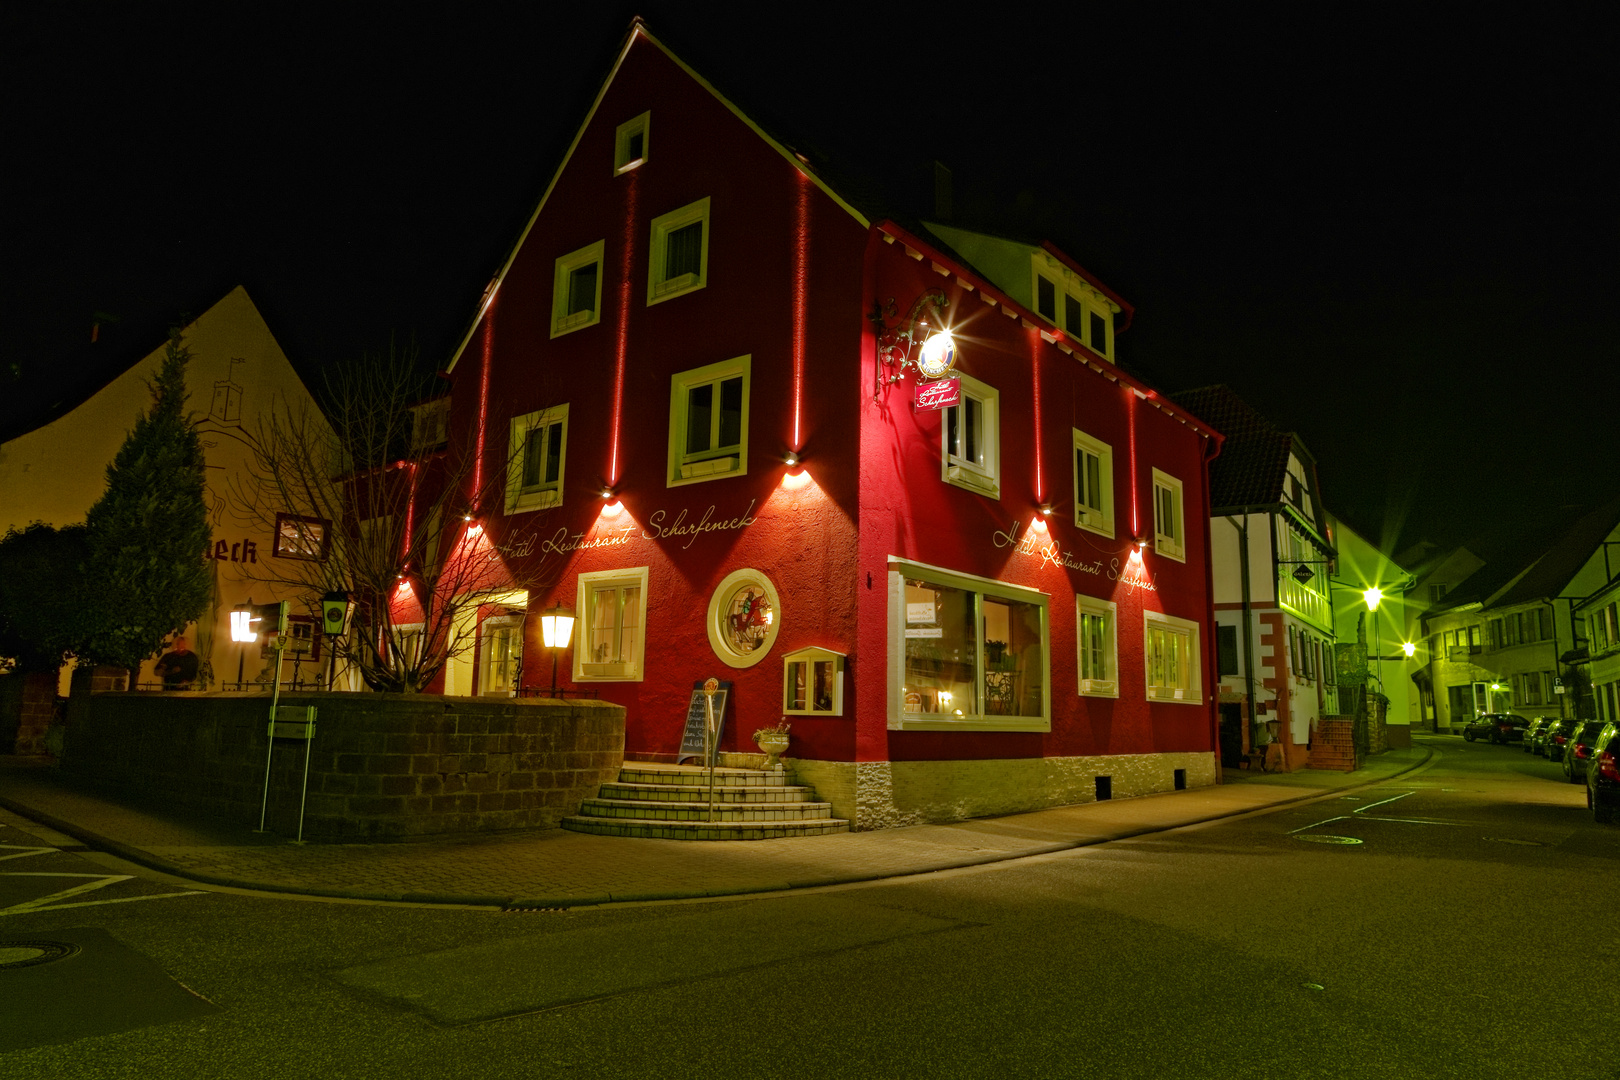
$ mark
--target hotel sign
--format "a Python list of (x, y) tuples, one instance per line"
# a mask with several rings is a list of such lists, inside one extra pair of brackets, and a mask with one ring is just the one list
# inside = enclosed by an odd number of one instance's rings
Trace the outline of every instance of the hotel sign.
[(917, 410), (940, 410), (956, 406), (960, 403), (960, 379), (952, 378), (916, 384), (914, 405)]

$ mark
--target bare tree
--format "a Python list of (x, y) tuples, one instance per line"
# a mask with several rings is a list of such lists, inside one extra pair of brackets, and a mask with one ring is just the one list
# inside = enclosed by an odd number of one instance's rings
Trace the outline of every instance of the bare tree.
[(546, 572), (516, 581), (481, 527), (480, 516), (502, 504), (509, 474), (504, 466), (480, 477), (475, 449), (447, 438), (449, 399), (423, 399), (428, 383), (418, 372), (414, 348), (387, 350), (335, 368), (326, 376), (326, 409), (283, 407), (262, 418), (254, 439), (254, 465), (232, 499), (232, 512), (243, 524), (269, 529), (280, 557), (261, 562), (249, 573), (285, 594), (301, 593), (307, 610), (318, 616), (322, 595), (342, 592), (356, 605), (350, 632), (330, 644), (338, 660), (353, 666), (371, 690), (419, 693), (455, 658), (473, 649), (477, 609), (517, 590), (543, 587)]

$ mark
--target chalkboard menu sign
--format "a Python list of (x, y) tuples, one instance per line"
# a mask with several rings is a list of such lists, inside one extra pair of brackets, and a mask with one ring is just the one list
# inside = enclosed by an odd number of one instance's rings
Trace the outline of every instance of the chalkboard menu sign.
[[(706, 712), (703, 682), (694, 682), (690, 699), (687, 719), (676, 763), (683, 763), (689, 758), (696, 758), (701, 764), (710, 764), (704, 761)], [(717, 753), (724, 728), (727, 704), (733, 684), (728, 681), (721, 681), (714, 697), (714, 712), (716, 720), (716, 731), (714, 746)]]

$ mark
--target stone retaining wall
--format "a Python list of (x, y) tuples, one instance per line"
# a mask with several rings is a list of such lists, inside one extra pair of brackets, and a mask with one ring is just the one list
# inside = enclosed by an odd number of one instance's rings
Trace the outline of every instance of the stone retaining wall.
[[(554, 827), (617, 773), (624, 758), (624, 708), (592, 700), (490, 699), (363, 693), (282, 694), (280, 705), (317, 709), (316, 733), (310, 749), (305, 839), (376, 840), (526, 827)], [(243, 825), (258, 826), (264, 781), (269, 698), (261, 693), (77, 693), (70, 701), (62, 768), (67, 774)], [(306, 744), (278, 738), (271, 759), (268, 829), (286, 835), (296, 833)]]

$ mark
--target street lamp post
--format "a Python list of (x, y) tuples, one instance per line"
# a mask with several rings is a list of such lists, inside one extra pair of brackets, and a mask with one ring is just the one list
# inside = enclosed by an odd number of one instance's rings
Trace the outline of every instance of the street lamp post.
[(554, 699), (557, 695), (557, 675), (560, 652), (571, 642), (575, 619), (573, 610), (563, 606), (560, 601), (542, 614), (541, 623), (544, 646), (552, 651), (553, 664), (551, 695)]

